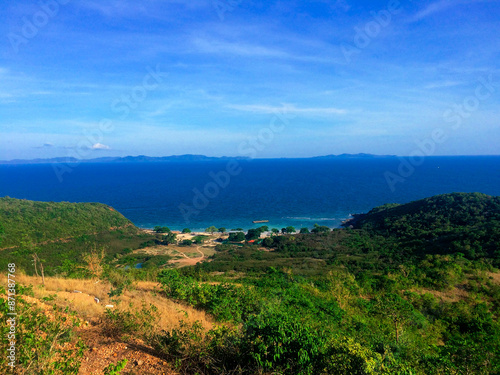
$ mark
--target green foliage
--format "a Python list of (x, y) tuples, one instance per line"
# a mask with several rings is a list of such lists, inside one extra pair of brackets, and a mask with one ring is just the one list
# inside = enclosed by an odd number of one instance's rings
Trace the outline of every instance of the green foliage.
[(321, 226), (317, 224), (314, 224), (314, 228), (310, 231), (313, 233), (322, 233), (329, 232), (332, 230), (329, 227), (325, 226)]
[(112, 208), (104, 204), (96, 203), (38, 202), (9, 198), (0, 198), (0, 219), (5, 231), (2, 246), (7, 247), (20, 245), (20, 239), (26, 236), (34, 243), (39, 243), (60, 238), (75, 237), (98, 232), (108, 231), (112, 228), (124, 227), (132, 224), (129, 220)]
[(157, 308), (151, 304), (148, 306), (143, 302), (141, 309), (136, 311), (122, 310), (106, 309), (103, 321), (104, 327), (104, 332), (111, 337), (120, 338), (125, 335), (138, 334), (145, 336), (151, 334), (153, 326), (158, 319)]
[(169, 228), (165, 226), (155, 226), (153, 230), (157, 233), (169, 233), (171, 232), (170, 228)]
[(191, 233), (191, 230), (188, 228), (184, 228), (182, 231), (183, 234), (186, 234)]
[(163, 271), (157, 276), (166, 295), (174, 299), (183, 301), (194, 307), (204, 309), (213, 314), (216, 319), (223, 321), (233, 320), (239, 322), (256, 309), (256, 301), (253, 290), (225, 283), (213, 285), (199, 282), (193, 278), (184, 276), (176, 269)]
[(348, 223), (358, 229), (363, 229), (372, 233), (390, 237), (398, 242), (398, 246), (406, 249), (408, 253), (415, 257), (424, 257), (430, 254), (452, 254), (460, 251), (467, 259), (491, 258), (496, 266), (500, 265), (500, 255), (497, 245), (500, 241), (500, 197), (494, 197), (478, 193), (454, 193), (436, 196), (402, 205), (386, 205), (378, 207), (363, 215), (357, 215), (353, 221)]
[(218, 232), (223, 234), (224, 233), (228, 230), (224, 227), (222, 227), (218, 229)]
[(214, 226), (211, 226), (207, 228), (206, 227), (205, 232), (212, 234), (218, 231), (218, 228)]
[(193, 242), (200, 245), (204, 243), (204, 242), (210, 237), (202, 235), (198, 235), (194, 237), (193, 238)]
[[(17, 284), (16, 313), (15, 322), (16, 326), (15, 337), (8, 338), (15, 340), (16, 354), (16, 373), (29, 373), (46, 375), (53, 374), (78, 374), (85, 347), (81, 340), (77, 338), (74, 329), (80, 324), (79, 320), (54, 306), (50, 317), (44, 311), (25, 301), (20, 295), (26, 290)], [(7, 358), (10, 341), (3, 339), (0, 342), (0, 349), (5, 355), (0, 356), (0, 366), (6, 370), (9, 362)], [(0, 297), (0, 319), (5, 322), (13, 317), (6, 314), (10, 312), (10, 306), (6, 298)], [(10, 325), (3, 323), (0, 330), (3, 338), (8, 337)]]
[(121, 374), (121, 372), (126, 366), (129, 360), (125, 359), (124, 360), (118, 361), (116, 365), (114, 364), (109, 364), (104, 370), (104, 375), (117, 375)]
[(6, 231), (6, 240), (0, 261), (0, 268), (5, 269), (8, 262), (15, 262), (18, 268), (23, 270), (28, 274), (35, 274), (31, 254), (36, 253), (43, 263), (45, 276), (86, 277), (85, 264), (83, 257), (90, 249), (106, 247), (106, 257), (104, 262), (108, 263), (123, 253), (125, 248), (131, 251), (145, 245), (156, 244), (157, 240), (153, 236), (140, 231), (121, 215), (111, 208), (102, 204), (84, 203), (51, 203), (26, 201), (7, 198), (0, 198), (0, 222), (3, 217), (7, 218)]
[(245, 234), (245, 239), (248, 241), (252, 240), (257, 239), (259, 238), (262, 232), (260, 229), (249, 229), (246, 235)]
[(193, 243), (193, 241), (188, 239), (184, 239), (181, 243), (182, 246), (191, 246)]
[(304, 234), (310, 233), (309, 229), (305, 227), (304, 227), (300, 229), (299, 233)]
[(235, 233), (230, 233), (229, 236), (228, 240), (232, 242), (240, 242), (245, 240), (245, 233), (241, 232), (237, 232)]
[(169, 232), (167, 235), (163, 236), (163, 243), (168, 245), (169, 244), (173, 244), (177, 243), (177, 235), (174, 233)]

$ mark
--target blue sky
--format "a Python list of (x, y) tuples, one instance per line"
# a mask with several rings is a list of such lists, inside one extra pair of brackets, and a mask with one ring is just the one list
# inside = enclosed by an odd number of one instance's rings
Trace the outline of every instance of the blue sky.
[[(35, 1), (19, 0), (0, 4), (0, 155), (0, 159), (70, 156), (85, 158), (147, 154), (153, 156), (191, 153), (217, 156), (296, 157), (359, 152), (406, 155), (422, 152), (429, 155), (500, 154), (500, 2), (493, 0), (399, 0), (383, 1), (326, 0), (310, 1), (193, 0), (49, 0)], [(432, 139), (437, 131), (440, 135), (438, 142)]]

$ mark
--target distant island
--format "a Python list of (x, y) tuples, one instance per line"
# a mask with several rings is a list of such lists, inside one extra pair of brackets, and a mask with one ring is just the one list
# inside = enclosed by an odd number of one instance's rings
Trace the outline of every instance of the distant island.
[(225, 156), (219, 157), (212, 157), (201, 155), (186, 154), (184, 155), (177, 155), (158, 157), (153, 157), (142, 155), (137, 156), (115, 157), (104, 157), (89, 159), (79, 159), (72, 157), (61, 157), (42, 159), (16, 159), (8, 161), (0, 161), (0, 164), (36, 164), (59, 163), (63, 164), (76, 163), (115, 163), (132, 162), (145, 163), (166, 162), (189, 161), (205, 161), (228, 160), (244, 160), (249, 158), (243, 157), (229, 157)]
[(336, 159), (355, 158), (381, 158), (394, 157), (398, 157), (395, 155), (379, 155), (363, 153), (354, 154), (342, 153), (344, 154), (337, 155), (329, 154), (331, 155), (318, 156), (310, 158), (311, 159)]
[[(104, 157), (88, 159), (79, 159), (72, 157), (39, 158), (35, 159), (17, 159), (0, 161), (0, 164), (43, 164), (58, 163), (62, 164), (79, 163), (120, 163), (127, 162), (146, 163), (169, 162), (190, 161), (245, 160), (250, 160), (250, 158), (240, 156), (232, 157), (226, 156), (218, 157), (214, 157), (202, 155), (188, 154), (182, 155), (174, 155), (170, 156), (154, 157), (142, 155), (137, 156), (115, 157)], [(328, 155), (303, 158), (304, 159), (335, 159), (358, 158), (374, 158), (397, 157), (394, 155), (378, 155), (362, 153), (354, 154), (349, 154), (345, 153), (338, 155)]]

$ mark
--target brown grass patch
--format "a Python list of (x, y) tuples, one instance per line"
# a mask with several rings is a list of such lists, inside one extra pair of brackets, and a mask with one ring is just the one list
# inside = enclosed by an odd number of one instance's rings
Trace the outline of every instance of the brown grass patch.
[(494, 283), (500, 285), (500, 273), (495, 272), (487, 272), (487, 276), (491, 278)]
[(446, 302), (457, 302), (461, 300), (464, 300), (468, 298), (469, 294), (466, 290), (459, 286), (449, 290), (444, 291), (440, 291), (431, 289), (424, 288), (416, 289), (412, 289), (409, 291), (422, 295), (428, 293), (432, 295), (441, 301)]
[[(156, 306), (158, 310), (158, 329), (168, 330), (179, 327), (180, 319), (190, 324), (199, 321), (207, 331), (214, 326), (213, 319), (204, 312), (175, 302), (161, 295), (159, 283), (143, 281), (136, 283), (134, 290), (125, 290), (122, 295), (114, 298), (120, 303), (112, 302), (108, 295), (112, 285), (106, 282), (97, 282), (87, 279), (69, 279), (50, 277), (45, 277), (45, 288), (41, 284), (41, 279), (33, 276), (18, 275), (17, 282), (23, 285), (32, 285), (35, 298), (41, 300), (45, 297), (56, 295), (52, 303), (62, 307), (68, 307), (83, 319), (96, 322), (101, 321), (107, 304), (114, 305), (115, 309), (134, 311), (141, 309), (143, 304)], [(94, 297), (99, 298), (100, 302), (96, 304)], [(75, 289), (82, 293), (74, 293)]]

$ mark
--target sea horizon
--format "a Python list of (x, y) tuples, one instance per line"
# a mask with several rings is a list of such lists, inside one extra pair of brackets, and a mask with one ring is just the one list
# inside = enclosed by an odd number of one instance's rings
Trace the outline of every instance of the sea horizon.
[(352, 214), (363, 213), (384, 203), (405, 203), (434, 195), (456, 192), (479, 192), (491, 195), (500, 195), (500, 156), (469, 156), (457, 157), (435, 156), (426, 158), (418, 165), (404, 164), (401, 158), (261, 159), (232, 161), (220, 160), (200, 162), (156, 163), (82, 163), (60, 175), (56, 174), (57, 166), (50, 164), (0, 165), (0, 196), (43, 201), (98, 202), (112, 206), (141, 228), (152, 228), (157, 225), (166, 226), (173, 230), (190, 229), (200, 231), (210, 226), (224, 227), (228, 230), (242, 228), (247, 230), (264, 224), (253, 224), (253, 220), (270, 220), (264, 225), (279, 229), (288, 226), (312, 228), (316, 224), (337, 227)]

